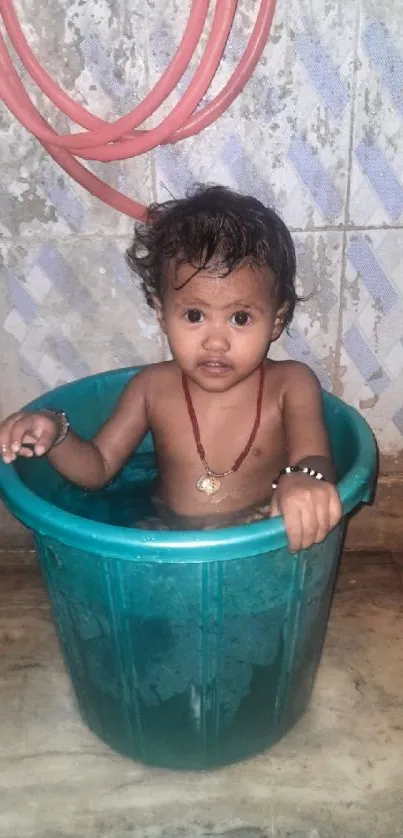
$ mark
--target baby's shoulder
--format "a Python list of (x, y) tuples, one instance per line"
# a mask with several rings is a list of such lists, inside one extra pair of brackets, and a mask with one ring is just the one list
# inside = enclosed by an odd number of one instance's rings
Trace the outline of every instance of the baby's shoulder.
[(283, 394), (292, 389), (307, 390), (320, 389), (320, 384), (317, 377), (310, 367), (301, 362), (292, 360), (285, 360), (281, 361), (270, 361), (268, 367), (269, 373), (272, 377), (273, 381), (278, 392)]
[(136, 377), (141, 380), (142, 386), (146, 395), (151, 396), (158, 391), (160, 395), (163, 388), (167, 393), (178, 381), (178, 369), (176, 365), (173, 361), (167, 361), (146, 365), (138, 372)]

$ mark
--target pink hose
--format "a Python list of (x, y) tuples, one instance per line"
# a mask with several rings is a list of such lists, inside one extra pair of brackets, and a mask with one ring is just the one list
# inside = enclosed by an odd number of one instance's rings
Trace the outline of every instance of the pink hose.
[(144, 219), (147, 208), (107, 185), (78, 162), (75, 157), (91, 160), (106, 161), (126, 159), (146, 152), (163, 143), (173, 143), (197, 133), (210, 124), (231, 104), (252, 74), (267, 41), (275, 8), (275, 0), (261, 0), (259, 12), (249, 42), (238, 66), (221, 92), (206, 106), (194, 113), (207, 91), (219, 65), (236, 14), (237, 0), (217, 0), (210, 33), (203, 56), (189, 86), (178, 103), (166, 118), (151, 130), (136, 130), (147, 118), (153, 114), (175, 87), (184, 73), (194, 53), (204, 27), (211, 0), (193, 0), (189, 19), (177, 52), (168, 67), (154, 87), (132, 112), (111, 123), (98, 118), (73, 100), (56, 84), (38, 62), (29, 46), (21, 29), (11, 0), (0, 0), (0, 11), (9, 37), (28, 73), (50, 100), (70, 118), (87, 130), (75, 134), (61, 135), (57, 134), (32, 103), (13, 65), (0, 31), (0, 97), (21, 124), (34, 134), (60, 166), (90, 192), (114, 208), (132, 217)]

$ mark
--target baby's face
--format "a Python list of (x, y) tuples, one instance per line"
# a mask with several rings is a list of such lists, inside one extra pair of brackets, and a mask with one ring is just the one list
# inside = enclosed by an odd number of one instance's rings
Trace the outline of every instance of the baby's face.
[(206, 390), (224, 391), (253, 373), (266, 355), (271, 341), (277, 338), (282, 329), (282, 322), (278, 307), (274, 276), (248, 265), (241, 266), (224, 278), (206, 270), (194, 275), (195, 267), (186, 264), (179, 268), (173, 283), (168, 283), (162, 300), (158, 305), (158, 312), (161, 325), (167, 335), (173, 356), (179, 367), (193, 380)]

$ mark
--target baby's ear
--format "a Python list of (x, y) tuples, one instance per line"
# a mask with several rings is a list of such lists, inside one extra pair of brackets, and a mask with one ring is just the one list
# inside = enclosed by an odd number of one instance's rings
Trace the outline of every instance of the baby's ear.
[(154, 309), (155, 309), (158, 321), (161, 328), (165, 333), (165, 320), (164, 316), (162, 298), (157, 295), (153, 295), (152, 300)]
[(272, 336), (271, 340), (274, 341), (278, 339), (284, 329), (286, 317), (288, 310), (288, 303), (284, 303), (283, 305), (277, 312), (273, 328)]

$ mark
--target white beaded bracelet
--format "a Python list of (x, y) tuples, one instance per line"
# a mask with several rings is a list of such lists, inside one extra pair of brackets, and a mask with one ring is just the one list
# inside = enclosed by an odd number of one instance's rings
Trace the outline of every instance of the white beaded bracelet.
[(272, 488), (274, 491), (277, 487), (281, 476), (288, 474), (299, 473), (304, 474), (315, 479), (320, 481), (325, 479), (322, 473), (319, 472), (314, 469), (307, 466), (302, 466), (297, 465), (293, 466), (287, 466), (281, 470), (276, 478), (272, 484)]

